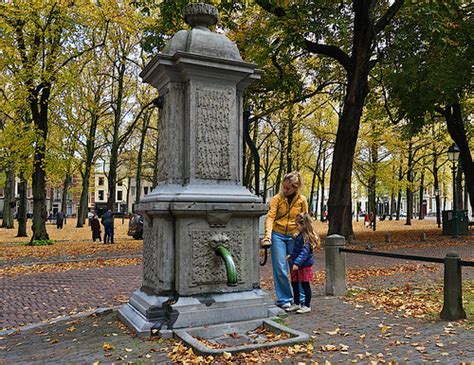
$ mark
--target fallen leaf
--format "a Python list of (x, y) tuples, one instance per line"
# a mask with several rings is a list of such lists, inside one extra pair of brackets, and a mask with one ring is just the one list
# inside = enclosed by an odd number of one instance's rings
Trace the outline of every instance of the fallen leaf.
[(333, 331), (327, 331), (326, 333), (329, 335), (335, 335), (339, 333), (340, 332), (340, 328), (337, 328)]
[(224, 350), (223, 354), (223, 358), (226, 360), (230, 360), (232, 358), (232, 354), (228, 352), (225, 352)]
[(339, 344), (340, 348), (341, 346), (341, 351), (347, 351), (349, 348), (349, 346), (344, 344)]
[(333, 345), (329, 344), (327, 345), (320, 346), (322, 347), (320, 348), (324, 351), (337, 351), (337, 347)]
[(110, 351), (115, 349), (114, 346), (109, 343), (104, 343), (103, 346), (102, 345), (104, 351)]

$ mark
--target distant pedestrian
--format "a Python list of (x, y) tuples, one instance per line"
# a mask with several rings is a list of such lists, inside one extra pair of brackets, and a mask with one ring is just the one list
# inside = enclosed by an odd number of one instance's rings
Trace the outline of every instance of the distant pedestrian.
[(64, 220), (64, 213), (61, 211), (60, 210), (57, 214), (56, 221), (57, 229), (61, 229), (63, 228)]
[(92, 226), (92, 222), (94, 217), (94, 214), (89, 210), (87, 214), (88, 219), (89, 223), (89, 226)]
[(375, 221), (375, 216), (374, 212), (371, 211), (369, 215), (369, 227), (372, 228), (374, 227)]
[(93, 215), (91, 226), (93, 243), (97, 238), (101, 243), (101, 225), (97, 215)]
[(109, 208), (104, 214), (101, 221), (103, 226), (104, 226), (104, 244), (109, 243), (114, 243), (114, 214)]
[(366, 212), (364, 215), (364, 226), (368, 228), (370, 225), (370, 217), (368, 213)]
[[(293, 291), (293, 296), (294, 304), (285, 310), (288, 312), (295, 311), (300, 314), (311, 312), (311, 288), (310, 284), (313, 278), (313, 269), (314, 261), (313, 248), (319, 247), (320, 240), (314, 228), (313, 221), (309, 214), (303, 213), (296, 216), (296, 225), (299, 233), (296, 238), (292, 254), (287, 256), (288, 263), (292, 269), (291, 274), (291, 283)], [(304, 292), (304, 303), (300, 303), (300, 284)]]

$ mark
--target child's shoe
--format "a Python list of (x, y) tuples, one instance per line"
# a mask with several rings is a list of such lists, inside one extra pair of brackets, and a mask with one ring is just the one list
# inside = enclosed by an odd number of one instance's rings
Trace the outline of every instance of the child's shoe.
[(287, 308), (285, 308), (285, 311), (288, 312), (292, 312), (297, 311), (301, 309), (301, 306), (298, 304), (293, 304)]
[(311, 308), (310, 307), (302, 306), (300, 309), (296, 310), (296, 313), (301, 314), (303, 314), (311, 312)]

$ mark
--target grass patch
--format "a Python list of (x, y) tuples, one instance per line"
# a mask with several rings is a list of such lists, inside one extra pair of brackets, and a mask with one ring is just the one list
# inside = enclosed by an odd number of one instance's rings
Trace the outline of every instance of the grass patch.
[(276, 317), (272, 317), (271, 320), (281, 325), (287, 326), (287, 324), (286, 319), (288, 318), (288, 314), (285, 313), (285, 314), (280, 315)]
[(463, 307), (466, 313), (467, 319), (466, 326), (471, 329), (474, 329), (474, 280), (467, 280), (463, 282)]
[(34, 240), (30, 243), (27, 243), (27, 245), (34, 246), (47, 246), (55, 244), (53, 240)]

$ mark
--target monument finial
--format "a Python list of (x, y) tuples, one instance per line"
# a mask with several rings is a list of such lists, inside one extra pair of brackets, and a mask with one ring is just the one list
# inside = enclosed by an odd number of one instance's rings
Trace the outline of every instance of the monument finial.
[(197, 27), (208, 27), (213, 25), (217, 23), (218, 18), (218, 14), (217, 9), (213, 6), (209, 4), (203, 3), (193, 3), (186, 6), (184, 10), (184, 14), (185, 22), (194, 28)]

